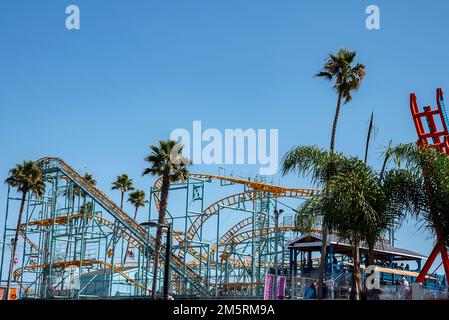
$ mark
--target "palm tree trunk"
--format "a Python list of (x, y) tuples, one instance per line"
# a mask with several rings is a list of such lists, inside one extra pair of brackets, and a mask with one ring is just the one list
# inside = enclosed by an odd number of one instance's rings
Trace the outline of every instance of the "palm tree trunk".
[[(75, 198), (75, 194), (76, 193), (72, 192), (71, 213), (72, 217), (74, 214)], [(66, 249), (65, 258), (67, 261), (68, 254), (69, 256), (70, 246), (70, 238), (71, 238), (70, 236), (67, 242)], [(70, 223), (70, 233), (72, 232), (73, 226), (71, 222)]]
[(351, 298), (354, 300), (360, 300), (361, 286), (361, 282), (360, 261), (360, 243), (357, 236), (354, 240), (353, 253), (353, 281), (351, 294)]
[[(123, 266), (126, 262), (127, 255), (129, 248), (129, 241), (127, 244), (126, 252), (125, 250), (125, 255), (123, 261)], [(133, 219), (136, 220), (137, 215), (138, 211), (138, 207), (136, 205), (135, 210), (135, 211)]]
[(368, 244), (367, 262), (366, 266), (368, 267), (369, 266), (374, 265), (375, 261), (374, 260), (374, 252), (375, 242), (370, 241)]
[[(323, 221), (322, 228), (322, 236), (321, 255), (320, 264), (318, 274), (318, 283), (317, 298), (322, 299), (323, 288), (324, 280), (324, 275), (327, 262), (327, 240), (329, 231), (329, 227), (327, 221)], [(341, 107), (342, 97), (342, 93), (343, 92), (339, 91), (338, 99), (333, 123), (331, 139), (330, 149), (331, 161), (334, 153), (335, 140), (337, 125)]]
[(17, 226), (13, 242), (11, 257), (9, 268), (8, 278), (7, 283), (7, 290), (6, 288), (4, 299), (7, 300), (9, 299), (9, 293), (10, 291), (13, 274), (15, 256), (16, 252), (19, 233), (25, 203), (26, 199), (27, 192), (23, 192), (21, 202), (19, 214), (17, 222)]
[(337, 103), (336, 110), (333, 122), (332, 133), (331, 137), (330, 150), (331, 156), (334, 152), (335, 140), (337, 127), (340, 111), (341, 107), (342, 97), (342, 93), (343, 92), (339, 91), (338, 99)]
[[(125, 192), (121, 191), (120, 209), (122, 211), (123, 211), (124, 197), (124, 193)], [(126, 258), (129, 245), (129, 243), (128, 242), (127, 251), (126, 249), (124, 259), (122, 265), (126, 262)], [(114, 234), (117, 234), (117, 229), (115, 224), (114, 227), (114, 231), (113, 229)], [(115, 244), (114, 246), (114, 252), (115, 250)]]
[[(158, 224), (165, 224), (165, 218), (167, 206), (169, 189), (170, 182), (169, 179), (169, 169), (166, 169), (163, 174), (162, 180), (161, 193), (161, 198), (159, 212)], [(162, 233), (162, 228), (158, 225), (157, 230), (155, 245), (154, 260), (153, 276), (152, 291), (152, 298), (154, 299), (156, 298), (157, 282), (157, 278), (159, 258), (159, 253), (161, 245)]]
[[(368, 241), (368, 247), (366, 261), (366, 266), (367, 268), (375, 264), (374, 258), (374, 254), (375, 240), (373, 241)], [(376, 288), (370, 289), (369, 290), (367, 286), (365, 286), (365, 296), (368, 300), (368, 298), (376, 300), (378, 300), (378, 296), (374, 293), (377, 291)]]
[(323, 220), (322, 231), (322, 236), (321, 255), (320, 264), (318, 272), (318, 278), (317, 295), (317, 299), (322, 299), (323, 297), (324, 275), (327, 261), (327, 249), (328, 227), (326, 219)]
[(122, 190), (121, 195), (120, 210), (123, 211), (124, 197), (124, 193)]

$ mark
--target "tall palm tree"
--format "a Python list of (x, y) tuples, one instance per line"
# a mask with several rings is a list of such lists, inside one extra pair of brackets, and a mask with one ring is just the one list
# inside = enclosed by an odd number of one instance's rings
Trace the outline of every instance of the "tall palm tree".
[(322, 71), (316, 73), (315, 77), (321, 77), (329, 81), (334, 81), (333, 87), (337, 93), (338, 97), (337, 104), (332, 129), (330, 148), (330, 152), (333, 153), (334, 151), (336, 131), (342, 103), (347, 104), (352, 100), (352, 93), (359, 89), (366, 73), (364, 65), (359, 63), (353, 65), (357, 52), (344, 49), (340, 49), (336, 55), (331, 53), (329, 54)]
[[(150, 164), (150, 167), (144, 169), (142, 175), (153, 175), (162, 178), (160, 193), (159, 215), (158, 220), (159, 225), (165, 223), (166, 211), (167, 207), (170, 183), (187, 179), (188, 174), (188, 170), (187, 166), (190, 164), (190, 160), (181, 155), (183, 146), (172, 140), (162, 141), (159, 141), (159, 146), (154, 145), (150, 146), (151, 152), (144, 160)], [(162, 228), (158, 225), (155, 244), (153, 277), (152, 290), (152, 295), (153, 299), (156, 298), (157, 280), (158, 266), (162, 235)]]
[(9, 297), (9, 293), (12, 279), (14, 263), (14, 259), (17, 249), (17, 245), (21, 222), (27, 195), (30, 192), (34, 193), (37, 197), (41, 197), (45, 192), (45, 182), (40, 169), (33, 161), (25, 161), (21, 164), (18, 164), (10, 170), (10, 175), (5, 181), (5, 183), (12, 187), (17, 189), (18, 192), (22, 193), (20, 208), (17, 222), (17, 226), (12, 244), (12, 252), (8, 275), (7, 288), (5, 292), (5, 300)]
[[(333, 88), (337, 93), (338, 97), (332, 128), (330, 147), (329, 149), (331, 158), (333, 157), (335, 144), (336, 131), (342, 103), (347, 104), (352, 100), (352, 93), (359, 89), (366, 73), (364, 65), (359, 63), (353, 65), (357, 52), (341, 48), (336, 55), (331, 53), (329, 54), (322, 70), (315, 74), (316, 77), (320, 77), (330, 81), (334, 81)], [(321, 255), (318, 279), (318, 296), (319, 300), (321, 297), (323, 282), (323, 277), (325, 270), (327, 254), (327, 239), (329, 226), (326, 225), (326, 220), (324, 218), (322, 228), (322, 240)]]
[[(75, 200), (75, 196), (78, 196), (80, 198), (86, 197), (84, 196), (88, 195), (82, 190), (80, 186), (76, 185), (73, 185), (72, 190), (72, 213), (74, 212)], [(79, 213), (82, 214), (87, 214), (91, 213), (93, 209), (93, 205), (91, 201), (86, 203), (82, 204), (80, 208), (79, 209)], [(97, 183), (98, 182), (94, 179), (92, 174), (86, 172), (83, 177), (84, 179), (94, 187), (95, 187)], [(66, 257), (67, 257), (70, 250), (70, 244), (71, 244), (68, 240), (66, 248)], [(72, 259), (76, 260), (77, 243), (75, 240), (74, 247), (74, 258)], [(75, 229), (76, 233), (78, 233), (83, 225), (79, 224)]]
[(112, 184), (112, 190), (120, 190), (121, 194), (121, 196), (120, 209), (123, 210), (124, 199), (124, 195), (126, 192), (134, 190), (133, 184), (133, 180), (129, 178), (127, 174), (124, 174), (117, 176), (116, 180)]
[(410, 204), (409, 209), (415, 216), (422, 226), (431, 232), (434, 236), (436, 245), (417, 278), (417, 282), (422, 282), (439, 252), (441, 254), (442, 262), (445, 272), (447, 278), (449, 278), (449, 260), (447, 251), (449, 240), (449, 157), (426, 145), (404, 144), (406, 145), (398, 145), (394, 150), (396, 162), (400, 167), (403, 163), (413, 174), (415, 179), (410, 179), (407, 197)]
[[(128, 199), (127, 201), (131, 203), (134, 206), (135, 210), (134, 214), (133, 219), (136, 220), (139, 208), (144, 207), (146, 202), (145, 198), (146, 196), (144, 191), (142, 190), (136, 190), (136, 191), (129, 193)], [(126, 262), (127, 255), (129, 248), (129, 242), (128, 244), (125, 253), (123, 264), (127, 263)]]

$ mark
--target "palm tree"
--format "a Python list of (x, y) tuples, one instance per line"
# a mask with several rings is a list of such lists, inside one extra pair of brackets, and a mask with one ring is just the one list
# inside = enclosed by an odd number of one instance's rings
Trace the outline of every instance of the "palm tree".
[(93, 186), (95, 187), (97, 182), (93, 177), (93, 175), (89, 173), (85, 173), (84, 175), (84, 179)]
[(9, 297), (9, 293), (12, 279), (14, 263), (14, 259), (16, 252), (18, 239), (26, 197), (30, 191), (40, 198), (45, 192), (45, 182), (39, 167), (33, 161), (25, 161), (21, 164), (18, 164), (10, 170), (10, 175), (5, 181), (6, 184), (17, 189), (17, 191), (22, 193), (21, 201), (15, 234), (12, 245), (12, 257), (10, 263), (8, 276), (7, 289), (5, 292), (5, 300)]
[[(310, 175), (313, 182), (324, 186), (324, 191), (307, 200), (298, 212), (296, 220), (297, 225), (307, 229), (312, 229), (320, 220), (326, 223), (330, 231), (335, 231), (342, 237), (348, 239), (353, 247), (352, 255), (354, 264), (353, 281), (353, 298), (358, 299), (361, 291), (360, 254), (360, 245), (363, 241), (368, 245), (367, 264), (373, 264), (375, 246), (379, 239), (390, 229), (398, 225), (407, 207), (409, 196), (406, 187), (412, 178), (407, 170), (386, 170), (387, 159), (384, 164), (379, 174), (363, 161), (355, 157), (347, 157), (340, 153), (335, 153), (332, 161), (329, 152), (312, 147), (298, 147), (284, 158), (284, 170), (297, 170), (300, 174)], [(386, 158), (391, 155), (387, 154)]]
[(353, 290), (351, 291), (353, 299), (359, 300), (362, 288), (360, 262), (360, 244), (364, 239), (366, 232), (370, 227), (378, 218), (377, 213), (373, 207), (369, 199), (378, 199), (382, 197), (382, 192), (376, 182), (376, 175), (374, 171), (362, 161), (354, 158), (348, 160), (353, 162), (354, 170), (342, 174), (338, 173), (329, 181), (328, 188), (326, 195), (326, 201), (329, 206), (333, 207), (335, 219), (334, 218), (335, 227), (338, 231), (340, 237), (347, 238), (352, 245), (353, 275)]
[(135, 210), (133, 219), (136, 220), (137, 216), (138, 210), (140, 207), (144, 207), (146, 202), (145, 198), (146, 196), (144, 191), (142, 190), (137, 190), (135, 191), (130, 193), (127, 201), (131, 203), (134, 206)]
[(370, 228), (366, 230), (365, 236), (368, 248), (367, 259), (367, 266), (374, 264), (374, 250), (376, 242), (388, 231), (392, 231), (400, 226), (409, 209), (412, 197), (410, 192), (413, 192), (413, 188), (416, 178), (410, 170), (402, 169), (401, 168), (387, 169), (387, 166), (394, 152), (391, 142), (385, 151), (383, 165), (377, 177), (377, 183), (382, 192), (382, 196), (371, 200), (372, 205), (377, 214), (377, 220), (369, 226)]
[(352, 99), (352, 93), (360, 88), (362, 82), (365, 76), (365, 65), (358, 63), (353, 67), (354, 60), (356, 56), (356, 52), (354, 51), (344, 49), (340, 49), (337, 55), (329, 53), (322, 71), (318, 72), (315, 76), (324, 78), (329, 81), (335, 80), (333, 87), (336, 91), (338, 95), (337, 104), (332, 129), (330, 148), (330, 152), (334, 153), (335, 140), (337, 125), (341, 107), (344, 98), (344, 104), (349, 103)]
[[(80, 186), (76, 185), (73, 185), (72, 190), (72, 214), (74, 213), (75, 199), (76, 195), (80, 198), (85, 197), (87, 194), (82, 190)], [(79, 209), (79, 214), (90, 214), (93, 209), (93, 202), (88, 202), (81, 205)], [(86, 172), (83, 177), (86, 181), (94, 187), (96, 186), (97, 182), (94, 178), (92, 174)], [(74, 260), (76, 260), (77, 242), (76, 240), (74, 243)], [(68, 240), (66, 248), (66, 258), (70, 250), (70, 243)], [(76, 233), (78, 233), (83, 225), (79, 224), (75, 229)], [(64, 194), (66, 197), (66, 190)]]
[(93, 202), (91, 201), (89, 201), (80, 206), (80, 214), (86, 215), (90, 215), (92, 214), (94, 209), (93, 206)]
[[(308, 176), (314, 185), (323, 189), (322, 193), (312, 198), (305, 204), (303, 208), (309, 208), (307, 216), (309, 221), (319, 217), (322, 223), (322, 238), (321, 255), (318, 279), (318, 290), (317, 295), (318, 299), (322, 298), (323, 279), (326, 265), (327, 243), (328, 232), (332, 230), (334, 214), (333, 208), (325, 206), (323, 200), (327, 191), (327, 184), (334, 174), (348, 170), (344, 155), (340, 153), (333, 153), (323, 149), (313, 146), (299, 146), (291, 149), (284, 157), (282, 163), (282, 171), (283, 175), (294, 172), (303, 177)], [(301, 220), (305, 215), (298, 214), (298, 219)]]
[(74, 213), (75, 207), (75, 203), (76, 197), (81, 197), (83, 196), (83, 192), (80, 187), (79, 188), (76, 184), (72, 184), (72, 186), (71, 190), (69, 189), (64, 190), (63, 195), (65, 197), (71, 197), (71, 206), (72, 216)]
[(158, 266), (162, 235), (162, 229), (160, 225), (165, 223), (166, 211), (167, 207), (170, 183), (187, 179), (188, 174), (188, 170), (187, 166), (190, 164), (190, 160), (181, 156), (183, 146), (172, 140), (165, 141), (160, 141), (158, 146), (154, 145), (150, 146), (151, 152), (145, 159), (150, 165), (150, 167), (144, 169), (142, 175), (152, 175), (163, 178), (160, 191), (160, 198), (158, 224), (155, 244), (154, 259), (153, 281), (152, 288), (152, 295), (153, 299), (156, 298), (157, 280)]
[[(316, 77), (324, 78), (329, 81), (334, 80), (333, 88), (336, 90), (338, 97), (336, 109), (332, 127), (332, 130), (330, 146), (330, 158), (333, 159), (337, 126), (342, 102), (345, 104), (349, 103), (352, 99), (352, 93), (360, 88), (362, 82), (365, 75), (365, 66), (359, 63), (353, 66), (354, 60), (357, 52), (344, 49), (340, 49), (337, 55), (330, 53), (323, 67), (323, 70), (315, 74)], [(329, 226), (326, 225), (327, 219), (323, 219), (322, 232), (322, 240), (321, 255), (318, 279), (318, 299), (321, 299), (322, 288), (323, 284), (323, 276), (325, 271), (327, 252), (326, 253), (328, 232)]]
[(129, 178), (127, 174), (124, 174), (117, 176), (116, 180), (112, 184), (112, 190), (120, 190), (121, 194), (121, 196), (120, 209), (123, 210), (124, 199), (124, 195), (126, 192), (134, 190), (133, 184), (133, 180)]
[[(145, 198), (146, 196), (144, 191), (142, 190), (136, 190), (136, 191), (129, 193), (128, 199), (127, 201), (131, 203), (134, 206), (135, 210), (133, 218), (135, 221), (137, 217), (138, 210), (140, 207), (144, 207), (146, 202)], [(126, 262), (127, 255), (129, 248), (129, 242), (128, 244), (125, 253), (125, 258), (124, 256), (123, 264), (127, 263)]]
[(431, 232), (434, 236), (436, 245), (417, 278), (417, 282), (423, 281), (439, 252), (441, 254), (442, 262), (445, 272), (447, 278), (449, 278), (449, 260), (447, 250), (449, 242), (449, 159), (447, 155), (439, 153), (436, 149), (425, 145), (406, 144), (397, 146), (394, 150), (394, 154), (398, 166), (404, 164), (412, 173), (414, 178), (409, 181), (407, 198), (409, 203), (409, 209), (421, 224), (425, 228)]
[[(73, 217), (75, 210), (75, 202), (77, 197), (81, 197), (83, 196), (83, 192), (80, 187), (79, 187), (74, 183), (72, 183), (71, 186), (64, 190), (63, 195), (63, 196), (67, 198), (70, 197), (71, 199), (71, 214)], [(65, 257), (67, 260), (67, 257), (69, 253), (71, 245), (70, 238), (67, 242), (66, 247)], [(72, 229), (72, 224), (70, 224), (70, 232)]]
[(379, 240), (388, 230), (398, 227), (408, 206), (408, 192), (406, 188), (411, 178), (410, 172), (406, 170), (392, 170), (384, 172), (385, 167), (378, 173), (364, 162), (356, 158), (347, 159), (353, 168), (350, 172), (340, 172), (333, 176), (328, 185), (328, 191), (326, 195), (326, 204), (334, 209), (334, 227), (338, 230), (339, 236), (348, 239), (353, 246), (353, 299), (359, 299), (362, 288), (361, 283), (360, 260), (360, 246), (363, 241), (368, 246), (367, 259), (367, 265), (374, 265), (374, 249)]

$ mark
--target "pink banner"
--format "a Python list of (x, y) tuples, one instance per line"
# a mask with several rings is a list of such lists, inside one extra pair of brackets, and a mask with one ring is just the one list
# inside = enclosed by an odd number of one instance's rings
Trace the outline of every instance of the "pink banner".
[(268, 274), (267, 273), (265, 279), (264, 296), (264, 300), (273, 300), (273, 289), (274, 275)]
[(286, 278), (287, 277), (282, 276), (278, 277), (278, 294), (277, 298), (278, 300), (282, 300), (285, 298), (286, 282)]

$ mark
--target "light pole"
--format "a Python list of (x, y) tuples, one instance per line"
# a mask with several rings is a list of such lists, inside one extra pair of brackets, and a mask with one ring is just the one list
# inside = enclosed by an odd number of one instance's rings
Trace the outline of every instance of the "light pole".
[(278, 210), (276, 209), (274, 210), (275, 228), (275, 255), (274, 264), (275, 270), (273, 293), (274, 299), (277, 300), (277, 296), (278, 292), (277, 293), (278, 285), (277, 287), (278, 275), (278, 233), (279, 219), (279, 215), (285, 211), (282, 209)]
[[(152, 228), (156, 227), (165, 228), (167, 229), (166, 250), (165, 254), (164, 277), (163, 289), (164, 297), (165, 300), (168, 300), (169, 295), (170, 269), (170, 265), (171, 243), (171, 226), (168, 224), (159, 224), (155, 222), (146, 222), (139, 224), (142, 226), (146, 226)], [(154, 292), (153, 294), (154, 298), (156, 296)], [(153, 275), (154, 278), (158, 275)]]
[[(6, 290), (5, 290), (3, 299), (5, 300), (9, 300), (9, 296), (11, 287), (11, 276), (9, 276), (8, 279)], [(14, 260), (12, 246), (11, 244), (3, 241), (0, 242), (0, 243), (8, 246), (11, 252), (11, 259), (10, 264), (14, 264)]]

